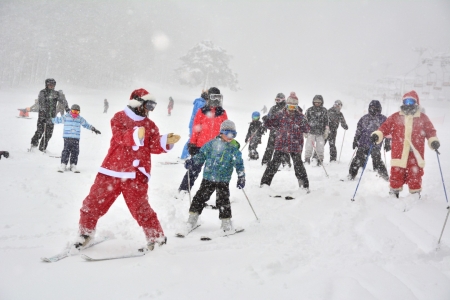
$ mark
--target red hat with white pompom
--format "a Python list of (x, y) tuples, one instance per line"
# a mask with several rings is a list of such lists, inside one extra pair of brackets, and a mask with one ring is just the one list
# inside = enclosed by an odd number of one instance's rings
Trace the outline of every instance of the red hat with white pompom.
[(138, 107), (142, 105), (144, 101), (153, 100), (151, 101), (156, 101), (155, 97), (146, 90), (141, 88), (142, 89), (137, 89), (132, 92), (130, 96), (129, 105), (128, 103), (129, 106), (134, 108)]
[(419, 98), (418, 94), (413, 90), (409, 92), (407, 92), (407, 93), (403, 95), (402, 102), (404, 99), (411, 98), (415, 99), (417, 104), (420, 105)]

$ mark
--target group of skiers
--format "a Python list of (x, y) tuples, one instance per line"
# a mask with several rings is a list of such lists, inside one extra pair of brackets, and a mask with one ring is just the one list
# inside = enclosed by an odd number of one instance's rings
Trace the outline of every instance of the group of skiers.
[[(156, 244), (163, 245), (167, 240), (156, 214), (150, 206), (147, 192), (151, 171), (151, 155), (169, 152), (181, 137), (172, 133), (162, 135), (155, 123), (148, 117), (157, 105), (156, 98), (146, 90), (141, 88), (133, 91), (125, 109), (115, 114), (111, 120), (112, 137), (109, 149), (92, 186), (80, 209), (79, 236), (72, 249), (76, 251), (87, 246), (94, 236), (98, 220), (107, 212), (118, 196), (122, 193), (132, 215), (143, 229), (148, 244), (141, 251), (153, 250)], [(211, 195), (216, 191), (216, 206), (219, 210), (222, 231), (226, 234), (233, 232), (229, 185), (234, 168), (238, 174), (237, 188), (244, 189), (246, 181), (245, 170), (239, 143), (235, 140), (237, 132), (235, 123), (229, 119), (223, 105), (223, 96), (216, 86), (203, 91), (195, 101), (189, 125), (190, 135), (181, 156), (184, 160), (184, 166), (187, 170), (179, 186), (177, 197), (183, 197), (189, 193), (203, 168), (203, 178), (189, 208), (189, 216), (185, 227), (179, 229), (178, 236), (183, 236), (196, 228), (198, 219)], [(261, 142), (262, 135), (270, 131), (266, 149), (261, 164), (267, 165), (260, 182), (262, 188), (269, 186), (281, 165), (291, 166), (291, 158), (299, 187), (309, 192), (309, 181), (304, 163), (312, 163), (313, 153), (317, 153), (317, 164), (322, 166), (324, 159), (324, 146), (327, 141), (330, 146), (330, 162), (337, 161), (336, 136), (339, 125), (348, 130), (347, 124), (341, 110), (344, 104), (338, 99), (329, 110), (325, 109), (323, 97), (319, 94), (313, 97), (312, 106), (303, 113), (294, 91), (286, 99), (284, 93), (278, 93), (275, 98), (275, 104), (262, 119), (259, 112), (254, 112), (244, 141), (249, 147), (249, 160), (259, 160), (257, 147)], [(431, 121), (420, 109), (417, 92), (411, 91), (403, 96), (401, 110), (388, 118), (381, 114), (382, 108), (378, 100), (370, 101), (369, 112), (358, 121), (352, 149), (357, 149), (349, 170), (348, 179), (353, 180), (370, 155), (373, 159), (374, 168), (382, 178), (390, 182), (390, 193), (397, 197), (404, 184), (408, 185), (411, 193), (420, 193), (424, 162), (424, 142), (426, 137), (431, 148), (436, 151), (440, 145)], [(62, 153), (60, 172), (64, 172), (69, 162), (71, 170), (76, 172), (81, 125), (99, 135), (101, 133), (80, 116), (80, 106), (75, 104), (69, 109), (63, 94), (54, 90), (56, 83), (55, 79), (47, 79), (38, 99), (39, 113), (36, 132), (31, 141), (31, 150), (39, 146), (39, 150), (45, 151), (52, 134), (54, 124), (64, 123), (64, 149)], [(392, 139), (392, 155), (390, 178), (380, 152), (382, 141), (387, 152), (391, 150)], [(64, 105), (65, 114), (57, 118), (57, 104)], [(9, 153), (0, 152), (0, 156), (8, 157)], [(305, 161), (302, 160), (303, 147), (305, 147)]]

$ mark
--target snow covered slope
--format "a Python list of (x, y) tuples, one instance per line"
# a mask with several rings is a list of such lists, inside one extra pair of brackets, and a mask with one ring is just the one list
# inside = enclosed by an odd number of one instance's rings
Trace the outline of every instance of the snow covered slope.
[[(36, 126), (36, 114), (31, 112), (32, 120), (16, 118), (17, 109), (32, 104), (39, 90), (16, 90), (0, 91), (0, 150), (10, 150), (10, 159), (0, 159), (0, 299), (356, 299), (397, 299), (450, 300), (450, 227), (444, 232), (440, 249), (436, 250), (447, 209), (436, 154), (427, 148), (422, 198), (405, 213), (399, 200), (388, 197), (388, 184), (373, 173), (370, 160), (353, 203), (351, 200), (358, 182), (339, 181), (346, 177), (353, 151), (351, 147), (356, 123), (369, 102), (343, 99), (345, 115), (350, 127), (346, 134), (340, 163), (329, 165), (327, 145), (325, 165), (329, 178), (321, 167), (307, 166), (311, 192), (296, 191), (296, 181), (293, 170), (283, 170), (276, 174), (271, 188), (278, 193), (292, 192), (297, 198), (290, 201), (271, 197), (258, 186), (264, 170), (259, 161), (245, 161), (247, 184), (245, 190), (260, 221), (256, 219), (242, 191), (237, 190), (235, 173), (230, 184), (234, 226), (245, 227), (245, 232), (231, 237), (200, 241), (200, 236), (217, 229), (220, 224), (217, 210), (205, 209), (200, 219), (202, 226), (183, 239), (174, 237), (177, 227), (187, 220), (189, 199), (180, 200), (173, 198), (185, 171), (181, 164), (164, 165), (159, 162), (176, 161), (187, 138), (187, 127), (196, 91), (174, 93), (175, 106), (171, 117), (167, 116), (168, 95), (161, 89), (157, 91), (159, 105), (150, 116), (164, 133), (173, 132), (183, 136), (171, 153), (152, 156), (152, 176), (149, 189), (150, 204), (157, 213), (169, 242), (143, 257), (92, 263), (73, 256), (56, 263), (42, 263), (39, 258), (56, 254), (76, 238), (80, 206), (90, 188), (108, 148), (111, 135), (109, 121), (114, 113), (124, 108), (132, 89), (123, 91), (91, 91), (66, 87), (65, 91), (69, 104), (79, 104), (84, 118), (103, 133), (98, 136), (82, 128), (78, 168), (82, 173), (58, 173), (59, 159), (38, 153), (26, 153)], [(89, 256), (96, 257), (127, 253), (145, 244), (145, 238), (120, 196), (107, 214), (98, 222), (97, 235), (107, 235), (114, 238), (85, 251)], [(270, 100), (257, 105), (241, 104), (238, 93), (229, 100), (225, 94), (225, 108), (230, 119), (236, 122), (238, 130), (237, 140), (243, 145), (252, 112), (272, 104)], [(427, 114), (441, 121), (435, 123), (441, 143), (441, 160), (444, 177), (450, 178), (448, 121), (441, 117), (450, 103), (441, 103), (441, 107), (427, 107)], [(48, 150), (58, 156), (63, 148), (62, 125), (56, 125)], [(108, 114), (102, 114), (104, 97), (111, 103)], [(312, 95), (300, 100), (300, 106), (311, 106)], [(338, 132), (337, 143), (339, 152), (343, 136), (342, 127)], [(265, 148), (267, 134), (258, 149), (261, 156)], [(325, 97), (325, 107), (330, 107), (333, 99)], [(192, 192), (196, 193), (200, 182), (199, 178)], [(406, 197), (408, 193), (403, 191), (400, 198)], [(214, 195), (209, 203), (214, 204)]]

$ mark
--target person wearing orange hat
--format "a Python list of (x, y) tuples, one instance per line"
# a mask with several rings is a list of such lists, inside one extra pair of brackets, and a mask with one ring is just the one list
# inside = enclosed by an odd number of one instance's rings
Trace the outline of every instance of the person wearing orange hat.
[(156, 243), (160, 245), (165, 244), (167, 239), (164, 234), (156, 214), (150, 206), (148, 199), (148, 182), (151, 176), (151, 154), (158, 154), (165, 153), (172, 149), (174, 144), (180, 139), (179, 135), (170, 134), (161, 135), (158, 128), (153, 121), (148, 118), (148, 113), (156, 107), (156, 100), (146, 89), (137, 89), (131, 94), (129, 103), (124, 110), (116, 113), (111, 120), (112, 136), (109, 149), (92, 186), (89, 194), (84, 200), (80, 212), (79, 228), (80, 234), (72, 249), (81, 249), (88, 246), (94, 235), (98, 220), (107, 212), (118, 196), (122, 194), (131, 213), (143, 230), (147, 240), (147, 246), (141, 250), (153, 250)]
[(392, 135), (390, 190), (390, 194), (399, 197), (399, 193), (402, 189), (404, 184), (408, 185), (410, 194), (420, 193), (422, 189), (422, 177), (424, 173), (423, 169), (425, 165), (424, 154), (425, 137), (428, 141), (428, 144), (431, 149), (436, 150), (441, 146), (436, 135), (436, 131), (428, 116), (421, 112), (419, 98), (415, 91), (410, 91), (402, 97), (403, 104), (400, 108), (400, 111), (393, 114), (375, 131), (371, 134), (371, 142), (378, 144), (382, 142), (384, 137)]

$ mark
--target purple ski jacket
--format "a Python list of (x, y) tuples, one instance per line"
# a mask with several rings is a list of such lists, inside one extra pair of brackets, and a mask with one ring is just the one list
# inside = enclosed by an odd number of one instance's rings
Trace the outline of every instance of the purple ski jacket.
[(301, 153), (304, 145), (303, 136), (304, 133), (309, 133), (310, 127), (304, 115), (297, 110), (292, 113), (288, 112), (285, 108), (277, 113), (269, 115), (265, 122), (265, 126), (271, 130), (276, 130), (277, 132), (275, 139), (275, 150), (287, 153)]

